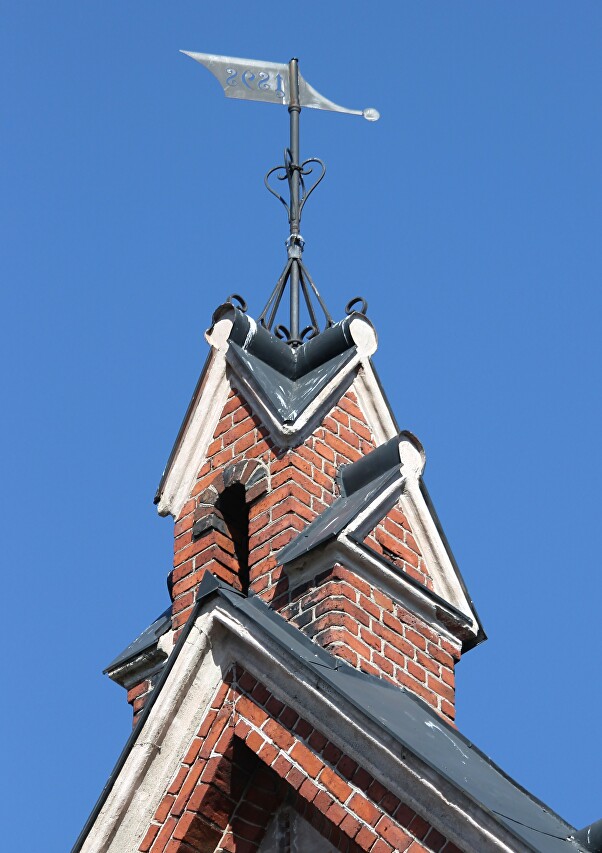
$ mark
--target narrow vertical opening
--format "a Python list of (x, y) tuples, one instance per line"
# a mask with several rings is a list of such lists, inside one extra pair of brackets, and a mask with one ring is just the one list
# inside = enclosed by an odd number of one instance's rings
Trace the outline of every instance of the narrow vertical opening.
[(245, 487), (239, 483), (235, 483), (224, 490), (220, 496), (217, 505), (222, 515), (234, 547), (235, 554), (238, 564), (238, 574), (242, 592), (248, 596), (249, 584), (249, 512), (245, 497)]

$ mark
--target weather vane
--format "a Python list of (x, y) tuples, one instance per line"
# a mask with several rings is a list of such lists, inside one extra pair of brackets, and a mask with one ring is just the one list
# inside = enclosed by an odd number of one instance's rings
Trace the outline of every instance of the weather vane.
[[(284, 163), (269, 170), (264, 179), (267, 189), (280, 200), (287, 210), (289, 225), (289, 235), (286, 241), (287, 261), (283, 271), (259, 318), (260, 323), (271, 332), (287, 283), (290, 289), (290, 328), (278, 324), (273, 333), (294, 348), (318, 334), (320, 329), (312, 303), (310, 289), (316, 298), (324, 315), (327, 327), (334, 325), (332, 319), (315, 285), (302, 261), (304, 241), (300, 233), (300, 221), (305, 202), (324, 177), (326, 169), (325, 164), (318, 158), (312, 157), (300, 162), (299, 119), (302, 107), (307, 107), (362, 116), (372, 122), (380, 117), (378, 111), (372, 108), (361, 110), (347, 109), (322, 96), (300, 75), (296, 57), (285, 64), (182, 51), (208, 69), (219, 81), (227, 97), (287, 105), (290, 119), (290, 142), (284, 153)], [(287, 181), (289, 189), (288, 203), (268, 182), (273, 173), (281, 181)], [(300, 292), (302, 292), (311, 324), (300, 331)], [(304, 179), (312, 173), (315, 166), (321, 171), (308, 190)], [(357, 301), (352, 299), (346, 310)], [(367, 304), (362, 299), (364, 312)]]

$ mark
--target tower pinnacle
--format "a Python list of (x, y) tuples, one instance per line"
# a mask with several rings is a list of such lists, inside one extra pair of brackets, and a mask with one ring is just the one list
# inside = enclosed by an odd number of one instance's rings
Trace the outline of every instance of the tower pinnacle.
[[(284, 152), (284, 162), (268, 171), (264, 179), (266, 187), (286, 207), (289, 224), (289, 235), (286, 241), (287, 259), (284, 269), (259, 317), (259, 323), (293, 348), (318, 335), (321, 329), (312, 300), (317, 301), (324, 316), (324, 329), (333, 326), (333, 320), (302, 260), (302, 255), (305, 243), (300, 232), (301, 215), (306, 201), (324, 177), (326, 168), (322, 160), (314, 157), (301, 161), (299, 123), (302, 106), (362, 116), (372, 122), (380, 117), (376, 109), (353, 110), (342, 107), (323, 97), (300, 76), (298, 58), (292, 58), (288, 65), (182, 51), (209, 69), (220, 82), (227, 97), (284, 104), (288, 106), (290, 129), (289, 145)], [(289, 288), (289, 324), (276, 323), (277, 316), (287, 284)], [(289, 195), (288, 201), (269, 184), (272, 175), (288, 184)], [(301, 329), (301, 294), (310, 324)], [(320, 169), (319, 173), (308, 189), (304, 178), (314, 174), (314, 169)]]

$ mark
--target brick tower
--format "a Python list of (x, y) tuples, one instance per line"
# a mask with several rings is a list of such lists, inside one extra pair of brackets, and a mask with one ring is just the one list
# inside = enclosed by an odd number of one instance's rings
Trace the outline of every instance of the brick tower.
[(257, 322), (231, 299), (216, 310), (207, 334), (209, 354), (155, 497), (159, 514), (174, 518), (174, 561), (168, 577), (170, 605), (105, 671), (125, 688), (134, 713), (134, 730), (73, 851), (89, 853), (205, 853), (209, 851), (425, 852), (544, 851), (593, 850), (576, 831), (516, 784), (460, 734), (454, 725), (454, 669), (463, 654), (486, 637), (443, 533), (422, 477), (425, 457), (420, 441), (397, 426), (375, 371), (376, 332), (362, 309), (304, 339), (286, 342), (273, 334), (264, 313)]

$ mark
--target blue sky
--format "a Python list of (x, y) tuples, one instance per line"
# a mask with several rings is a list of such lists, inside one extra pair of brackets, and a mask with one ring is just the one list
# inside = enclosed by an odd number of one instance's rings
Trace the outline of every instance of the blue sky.
[(166, 606), (172, 523), (157, 516), (151, 500), (207, 351), (203, 336), (213, 309), (232, 291), (242, 292), (257, 317), (285, 261), (286, 218), (262, 186), (263, 172), (280, 161), (288, 130), (285, 109), (226, 100), (208, 72), (178, 53), (179, 48), (280, 61), (299, 55), (303, 75), (323, 94), (349, 107), (377, 106), (383, 116), (379, 123), (307, 110), (302, 113), (302, 154), (323, 157), (329, 172), (304, 212), (305, 262), (336, 319), (351, 296), (364, 294), (381, 343), (375, 361), (401, 427), (417, 433), (427, 451), (426, 481), (490, 640), (467, 655), (458, 668), (458, 722), (461, 730), (523, 785), (578, 827), (602, 817), (600, 707), (600, 437), (602, 156), (602, 6), (592, 0), (569, 2), (305, 2), (298, 8), (261, 4), (90, 2), (32, 3), (2, 3), (3, 154), (0, 223), (3, 242), (2, 345), (4, 514), (5, 688), (3, 836), (7, 850), (58, 852), (72, 845), (128, 736), (131, 716), (122, 690), (100, 674), (103, 667)]

